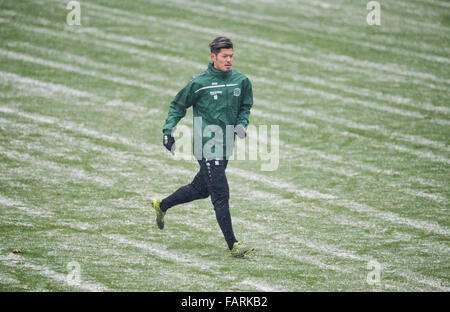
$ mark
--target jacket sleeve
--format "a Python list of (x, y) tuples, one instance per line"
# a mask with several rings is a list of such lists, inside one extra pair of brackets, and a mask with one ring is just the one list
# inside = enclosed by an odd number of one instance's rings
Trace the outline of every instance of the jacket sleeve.
[(242, 124), (246, 129), (249, 123), (249, 117), (251, 108), (253, 104), (253, 100), (252, 85), (249, 79), (247, 79), (243, 82), (242, 89), (242, 99), (239, 108), (236, 125)]
[(186, 109), (193, 105), (194, 96), (193, 89), (193, 82), (192, 80), (181, 90), (180, 90), (170, 104), (168, 115), (163, 126), (162, 130), (163, 134), (167, 134), (168, 135), (172, 133), (172, 130), (182, 118), (186, 115)]

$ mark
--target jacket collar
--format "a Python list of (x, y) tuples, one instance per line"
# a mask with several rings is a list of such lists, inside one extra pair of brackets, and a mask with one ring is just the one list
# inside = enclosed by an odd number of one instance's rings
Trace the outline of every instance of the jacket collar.
[(231, 75), (232, 70), (228, 72), (224, 72), (219, 70), (214, 67), (213, 62), (210, 62), (208, 66), (208, 67), (207, 71), (214, 76), (223, 80), (227, 80)]

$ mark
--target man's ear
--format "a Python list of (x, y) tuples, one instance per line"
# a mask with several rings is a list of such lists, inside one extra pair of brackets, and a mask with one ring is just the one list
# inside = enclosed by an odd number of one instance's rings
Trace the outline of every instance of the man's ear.
[(211, 53), (210, 56), (212, 61), (215, 62), (216, 58), (217, 57), (215, 53)]

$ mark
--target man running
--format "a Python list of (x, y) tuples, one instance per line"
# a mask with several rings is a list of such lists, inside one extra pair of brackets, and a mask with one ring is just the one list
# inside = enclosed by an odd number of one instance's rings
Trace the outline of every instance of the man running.
[(228, 162), (228, 158), (232, 153), (235, 135), (244, 139), (249, 121), (250, 110), (253, 104), (252, 86), (250, 80), (243, 74), (231, 69), (233, 61), (233, 44), (229, 38), (223, 37), (217, 37), (210, 44), (211, 62), (206, 70), (202, 73), (193, 77), (188, 83), (175, 97), (170, 106), (163, 128), (163, 145), (174, 154), (175, 142), (172, 132), (179, 121), (185, 116), (187, 108), (193, 106), (194, 126), (194, 154), (200, 165), (200, 169), (191, 183), (181, 187), (169, 196), (161, 200), (154, 199), (152, 205), (156, 212), (156, 222), (159, 229), (164, 229), (164, 217), (168, 209), (174, 206), (211, 196), (211, 200), (214, 207), (216, 218), (232, 256), (237, 257), (242, 257), (252, 252), (254, 248), (238, 241), (234, 235), (229, 206), (229, 188), (225, 171)]

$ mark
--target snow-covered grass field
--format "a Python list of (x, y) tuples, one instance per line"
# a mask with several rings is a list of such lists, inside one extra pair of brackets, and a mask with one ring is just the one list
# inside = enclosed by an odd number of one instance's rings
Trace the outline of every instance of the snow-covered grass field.
[[(450, 291), (450, 213), (450, 26), (449, 1), (440, 0), (381, 1), (381, 26), (368, 26), (366, 1), (349, 0), (233, 1), (181, 0), (81, 1), (81, 26), (66, 25), (67, 0), (0, 0), (0, 291)], [(163, 148), (161, 128), (173, 97), (193, 75), (204, 71), (209, 61), (208, 43), (219, 34), (229, 36), (235, 44), (234, 68), (248, 75), (253, 84), (255, 102), (251, 116), (251, 125), (279, 125), (280, 152), (279, 167), (274, 171), (261, 171), (261, 161), (231, 161), (227, 169), (231, 195), (230, 205), (236, 237), (257, 247), (253, 255), (246, 259), (230, 258), (209, 198), (171, 209), (166, 216), (166, 228), (161, 232), (155, 225), (150, 198), (167, 196), (179, 186), (189, 183), (199, 167), (195, 161), (176, 160)], [(192, 109), (180, 125), (192, 127)]]

